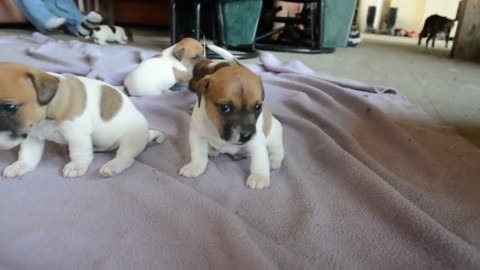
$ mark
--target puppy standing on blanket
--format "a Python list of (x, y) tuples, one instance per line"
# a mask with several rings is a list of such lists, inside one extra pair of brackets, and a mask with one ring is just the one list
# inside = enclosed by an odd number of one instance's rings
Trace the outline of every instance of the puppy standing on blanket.
[(126, 44), (129, 42), (133, 42), (133, 36), (130, 30), (122, 27), (116, 26), (106, 25), (102, 25), (96, 27), (92, 29), (92, 33), (90, 38), (97, 44), (101, 45), (105, 45), (109, 42), (117, 42), (121, 44)]
[[(179, 174), (186, 177), (195, 177), (203, 173), (206, 169), (209, 156), (215, 156), (219, 153), (227, 153), (234, 156), (250, 154), (251, 158), (250, 169), (250, 174), (245, 184), (252, 189), (262, 189), (270, 185), (270, 170), (279, 168), (284, 157), (284, 150), (282, 136), (282, 126), (263, 105), (264, 97), (264, 91), (261, 78), (236, 62), (216, 64), (208, 60), (203, 60), (194, 67), (193, 78), (190, 84), (191, 89), (198, 95), (198, 102), (193, 111), (190, 127), (189, 140), (191, 156), (191, 161), (180, 169)], [(213, 45), (207, 46), (227, 60), (234, 60), (233, 56), (227, 51)]]
[(63, 168), (62, 172), (65, 177), (75, 177), (84, 175), (93, 159), (93, 151), (108, 151), (118, 148), (115, 157), (101, 167), (100, 172), (101, 176), (111, 176), (121, 172), (132, 165), (135, 157), (141, 153), (149, 141), (155, 140), (160, 144), (165, 138), (160, 132), (149, 130), (147, 120), (134, 106), (129, 98), (116, 89), (102, 82), (83, 77), (54, 75), (23, 65), (11, 63), (0, 63), (0, 149), (10, 149), (20, 144), (20, 148), (18, 160), (3, 170), (4, 177), (15, 177), (23, 175), (32, 170), (37, 166), (41, 159), (46, 139), (62, 144), (68, 144), (71, 161)]
[(190, 75), (188, 71), (188, 67), (192, 66), (202, 59), (204, 50), (202, 45), (197, 40), (190, 38), (185, 38), (176, 44), (164, 50), (160, 55), (144, 61), (137, 66), (132, 72), (127, 75), (124, 84), (126, 92), (133, 96), (138, 96), (159, 95), (169, 91), (170, 88), (178, 82), (183, 82), (187, 83), (190, 79)]

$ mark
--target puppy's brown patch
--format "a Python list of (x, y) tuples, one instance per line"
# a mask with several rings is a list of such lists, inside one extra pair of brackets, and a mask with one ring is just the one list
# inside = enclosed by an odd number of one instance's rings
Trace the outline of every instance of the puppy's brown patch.
[(102, 119), (107, 122), (113, 118), (120, 110), (122, 106), (123, 100), (121, 95), (118, 91), (107, 85), (103, 85), (101, 89), (102, 93), (101, 92), (100, 107), (100, 114)]
[(192, 38), (185, 38), (175, 44), (172, 54), (174, 57), (185, 65), (190, 66), (195, 64), (202, 59), (204, 50), (202, 44), (196, 40)]
[(272, 115), (270, 111), (266, 108), (263, 108), (263, 132), (265, 136), (269, 136), (268, 135), (270, 132), (272, 125)]
[(210, 75), (223, 68), (231, 65), (232, 63), (227, 62), (223, 62), (215, 63), (212, 61), (207, 59), (203, 59), (193, 67), (192, 78), (189, 83), (189, 89), (194, 92), (199, 88), (198, 82), (204, 77), (207, 75)]
[(180, 70), (175, 67), (173, 67), (173, 70), (174, 76), (176, 80), (181, 82), (188, 83), (191, 77), (188, 71), (184, 71)]
[(84, 112), (86, 105), (87, 96), (85, 87), (83, 83), (77, 78), (73, 76), (66, 76), (60, 83), (59, 89), (57, 93), (48, 106), (47, 111), (47, 118), (50, 119), (55, 120), (57, 124), (59, 124), (64, 121), (73, 120)]

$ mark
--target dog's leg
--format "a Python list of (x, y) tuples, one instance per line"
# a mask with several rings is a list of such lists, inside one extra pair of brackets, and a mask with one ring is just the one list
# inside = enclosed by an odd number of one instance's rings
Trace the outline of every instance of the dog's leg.
[(37, 166), (41, 159), (43, 153), (45, 141), (30, 137), (27, 137), (21, 144), (19, 152), (19, 157), (17, 161), (5, 168), (3, 172), (3, 176), (8, 178), (17, 177), (21, 176), (31, 171)]
[(436, 34), (434, 37), (433, 35), (432, 42), (432, 48), (436, 47), (435, 46)]
[(107, 45), (107, 43), (105, 39), (103, 38), (98, 38), (95, 40), (97, 44), (102, 45)]
[(204, 172), (206, 169), (208, 161), (208, 142), (197, 133), (197, 132), (190, 130), (189, 137), (191, 159), (190, 163), (186, 164), (180, 169), (179, 174), (186, 177), (196, 177)]
[(267, 145), (267, 148), (269, 156), (270, 165), (271, 169), (276, 169), (280, 168), (280, 167), (285, 155), (284, 151), (283, 140), (283, 129), (279, 122), (275, 123), (271, 131), (273, 136)]
[(87, 171), (93, 159), (93, 145), (90, 131), (87, 133), (81, 128), (86, 128), (81, 124), (79, 128), (65, 127), (63, 134), (68, 143), (69, 150), (69, 154), (71, 161), (64, 166), (62, 173), (64, 177), (78, 177), (84, 175)]
[(429, 41), (431, 40), (432, 36), (430, 34), (427, 38), (426, 42), (426, 46), (428, 49)]
[(253, 189), (262, 189), (268, 187), (270, 184), (270, 167), (268, 154), (265, 140), (264, 136), (255, 136), (254, 141), (249, 144), (248, 149), (250, 153), (251, 157), (250, 170), (250, 174), (246, 182), (247, 186)]
[(446, 35), (445, 40), (446, 44), (445, 42), (445, 48), (448, 48), (448, 45), (450, 34), (451, 29), (449, 29), (447, 30), (445, 35)]
[(219, 155), (219, 151), (214, 148), (210, 145), (208, 147), (208, 156), (211, 157), (215, 157)]
[(118, 43), (119, 43), (124, 45), (128, 43), (127, 39), (122, 37), (117, 39)]
[(123, 171), (131, 166), (134, 162), (136, 157), (143, 151), (150, 140), (158, 140), (162, 141), (163, 135), (159, 137), (154, 138), (157, 134), (151, 133), (146, 125), (143, 125), (138, 127), (133, 127), (121, 138), (119, 143), (119, 147), (114, 158), (103, 165), (99, 171), (99, 174), (105, 177), (113, 176)]

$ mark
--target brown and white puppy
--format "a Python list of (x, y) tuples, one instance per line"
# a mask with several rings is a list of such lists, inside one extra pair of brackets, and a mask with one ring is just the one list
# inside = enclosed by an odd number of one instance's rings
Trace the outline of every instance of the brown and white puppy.
[(190, 128), (189, 138), (191, 157), (191, 161), (180, 169), (179, 174), (186, 177), (195, 177), (203, 173), (206, 169), (209, 156), (215, 156), (219, 153), (227, 153), (235, 157), (247, 154), (251, 156), (250, 174), (245, 184), (252, 189), (262, 189), (270, 185), (270, 170), (279, 168), (284, 157), (284, 150), (282, 136), (282, 126), (263, 105), (264, 97), (264, 91), (261, 78), (245, 67), (235, 62), (223, 63), (213, 63), (206, 60), (195, 66), (192, 80), (190, 85), (198, 97), (198, 103), (193, 110)]
[(4, 177), (17, 177), (25, 174), (35, 168), (41, 160), (45, 141), (52, 141), (62, 144), (68, 144), (71, 161), (63, 168), (62, 172), (65, 177), (77, 177), (85, 174), (93, 158), (93, 151), (106, 151), (117, 149), (116, 156), (100, 168), (100, 175), (109, 176), (119, 173), (132, 165), (136, 156), (141, 153), (149, 141), (154, 139), (158, 142), (162, 142), (164, 137), (161, 133), (149, 130), (147, 120), (134, 106), (127, 96), (111, 86), (102, 82), (84, 77), (70, 76), (64, 76), (48, 73), (23, 65), (11, 63), (0, 63), (0, 149), (10, 149), (20, 144), (20, 148), (18, 160), (3, 170)]
[(183, 82), (187, 83), (190, 79), (188, 68), (195, 64), (202, 59), (204, 52), (203, 46), (199, 42), (192, 38), (185, 38), (176, 44), (164, 50), (160, 55), (146, 60), (141, 63), (131, 72), (127, 76), (124, 83), (126, 92), (133, 96), (138, 96), (159, 95), (168, 92), (172, 86), (179, 82)]

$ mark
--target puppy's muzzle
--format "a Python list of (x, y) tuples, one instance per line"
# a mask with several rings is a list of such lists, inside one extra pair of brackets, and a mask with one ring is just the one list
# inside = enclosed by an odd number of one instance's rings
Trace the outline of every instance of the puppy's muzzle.
[(255, 135), (256, 129), (254, 125), (250, 125), (248, 126), (241, 128), (240, 127), (239, 142), (243, 144), (246, 143)]

